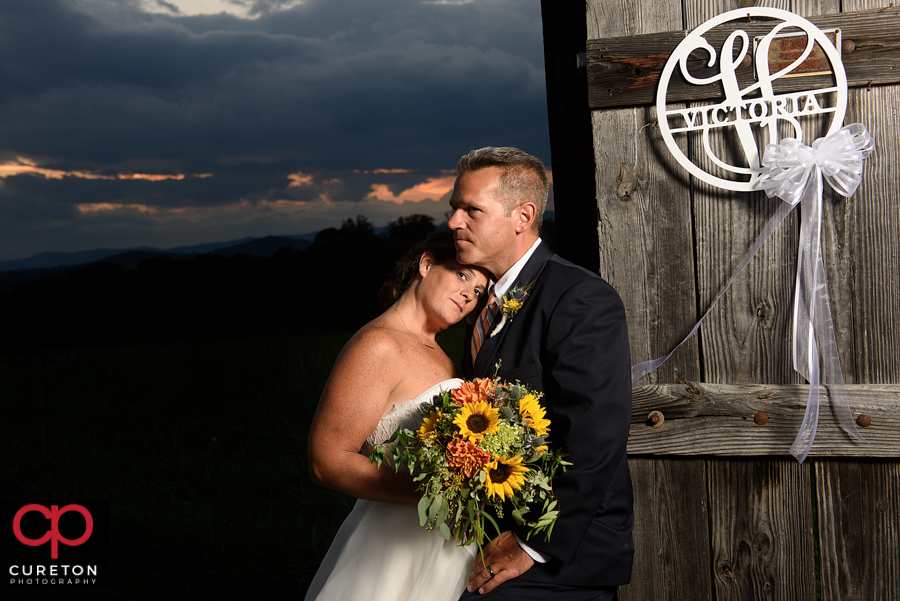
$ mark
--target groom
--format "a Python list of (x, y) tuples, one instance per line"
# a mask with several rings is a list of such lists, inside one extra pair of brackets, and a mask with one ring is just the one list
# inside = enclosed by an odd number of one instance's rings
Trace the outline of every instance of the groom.
[[(554, 255), (538, 236), (550, 186), (541, 161), (517, 149), (487, 147), (461, 157), (450, 203), (453, 212), (448, 225), (454, 230), (458, 262), (482, 267), (493, 273), (493, 293), (474, 326), (470, 325), (463, 365), (467, 377), (491, 377), (502, 359), (498, 375), (505, 381), (519, 381), (541, 392), (551, 424), (550, 447), (562, 447), (572, 465), (552, 481), (560, 513), (549, 542), (542, 534), (525, 541), (525, 529), (510, 521), (501, 526), (507, 530), (484, 547), (484, 562), (476, 560), (462, 599), (470, 600), (489, 592), (489, 599), (560, 599), (576, 601), (617, 600), (617, 587), (630, 581), (633, 553), (632, 488), (625, 450), (631, 418), (630, 354), (624, 307), (616, 291), (601, 278)], [(532, 285), (519, 312), (491, 337), (500, 316), (494, 313), (511, 287)], [(477, 323), (487, 318), (486, 328)]]

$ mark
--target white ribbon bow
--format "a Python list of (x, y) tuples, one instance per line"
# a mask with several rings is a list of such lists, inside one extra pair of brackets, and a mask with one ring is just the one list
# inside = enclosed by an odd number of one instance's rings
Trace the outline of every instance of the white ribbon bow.
[(874, 149), (874, 141), (863, 124), (855, 123), (842, 128), (830, 136), (817, 139), (810, 148), (794, 138), (784, 138), (780, 144), (767, 144), (763, 160), (764, 174), (760, 180), (760, 184), (770, 198), (776, 196), (794, 206), (800, 201), (810, 176), (816, 168), (835, 191), (842, 196), (849, 197), (853, 195), (861, 182), (862, 162)]
[[(865, 442), (856, 427), (846, 395), (829, 302), (821, 244), (823, 178), (839, 195), (852, 197), (861, 182), (862, 163), (874, 149), (874, 141), (864, 126), (858, 123), (846, 126), (828, 137), (817, 139), (811, 148), (792, 138), (786, 138), (779, 144), (767, 145), (763, 160), (764, 174), (759, 182), (769, 197), (778, 196), (792, 207), (801, 204), (801, 225), (793, 320), (793, 368), (809, 382), (810, 390), (804, 419), (790, 452), (801, 462), (806, 458), (815, 438), (818, 420), (820, 380), (830, 385), (830, 395), (834, 409), (843, 428), (853, 437)], [(819, 360), (820, 352), (822, 360), (821, 373)]]
[[(862, 162), (874, 149), (874, 141), (862, 124), (856, 123), (844, 127), (830, 136), (818, 139), (809, 147), (792, 138), (784, 138), (781, 144), (768, 144), (763, 159), (764, 174), (759, 182), (769, 197), (777, 196), (785, 201), (766, 225), (731, 277), (705, 313), (682, 342), (663, 357), (632, 366), (632, 383), (656, 369), (697, 332), (703, 321), (775, 229), (798, 203), (802, 206), (802, 215), (798, 267), (795, 290), (793, 348), (794, 369), (810, 382), (810, 392), (803, 424), (790, 451), (800, 462), (804, 461), (813, 443), (818, 423), (820, 374), (819, 349), (822, 353), (825, 381), (831, 385), (831, 397), (841, 425), (852, 436), (864, 442), (852, 418), (844, 386), (827, 293), (827, 286), (821, 252), (821, 228), (823, 177), (838, 194), (850, 198), (861, 182)], [(822, 346), (816, 344), (816, 333)]]

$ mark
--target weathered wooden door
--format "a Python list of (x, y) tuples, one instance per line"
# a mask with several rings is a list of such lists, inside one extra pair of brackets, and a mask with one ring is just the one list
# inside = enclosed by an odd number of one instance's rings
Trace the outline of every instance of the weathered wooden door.
[[(676, 346), (709, 306), (780, 202), (761, 193), (726, 192), (696, 181), (669, 155), (656, 125), (655, 82), (679, 35), (726, 11), (754, 4), (783, 8), (811, 19), (841, 20), (850, 91), (845, 123), (863, 122), (875, 139), (876, 151), (865, 163), (862, 184), (852, 199), (826, 193), (824, 252), (836, 336), (853, 415), (868, 414), (872, 426), (860, 429), (870, 444), (857, 443), (841, 430), (825, 403), (814, 447), (802, 465), (787, 453), (802, 421), (808, 386), (792, 369), (790, 327), (799, 230), (798, 215), (793, 214), (778, 229), (704, 323), (699, 333), (658, 370), (636, 384), (629, 451), (636, 497), (636, 559), (632, 583), (620, 590), (622, 600), (783, 599), (899, 599), (900, 591), (900, 381), (900, 85), (900, 11), (886, 1), (862, 0), (782, 1), (686, 0), (558, 2), (543, 0), (557, 226), (560, 240), (597, 240), (599, 255), (587, 258), (575, 245), (563, 246), (562, 253), (590, 266), (595, 260), (600, 272), (622, 295), (628, 312), (633, 364), (661, 356)], [(661, 411), (665, 421), (656, 429), (646, 422), (650, 411)], [(573, 49), (579, 42), (585, 52), (577, 69)], [(699, 156), (697, 139), (685, 143)], [(849, 13), (885, 9), (861, 16)]]

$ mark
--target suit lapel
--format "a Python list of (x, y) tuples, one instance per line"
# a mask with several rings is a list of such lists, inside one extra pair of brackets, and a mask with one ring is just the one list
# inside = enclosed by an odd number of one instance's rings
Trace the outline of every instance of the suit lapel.
[[(476, 358), (474, 369), (474, 374), (481, 377), (493, 375), (495, 362), (500, 358), (499, 353), (502, 340), (513, 326), (523, 327), (518, 317), (506, 323), (502, 330), (492, 337), (488, 334)], [(543, 270), (552, 254), (546, 243), (542, 242), (529, 259), (510, 288), (511, 289), (517, 286), (523, 286), (531, 282), (536, 287), (538, 277)], [(499, 312), (491, 327), (491, 332), (496, 327), (501, 317)], [(525, 305), (529, 302), (526, 298)]]

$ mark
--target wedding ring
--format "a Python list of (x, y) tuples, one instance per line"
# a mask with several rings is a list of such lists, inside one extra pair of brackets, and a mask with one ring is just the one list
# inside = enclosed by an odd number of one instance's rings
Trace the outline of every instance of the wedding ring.
[(488, 572), (492, 579), (495, 575), (495, 574), (490, 566), (488, 566), (487, 569)]

